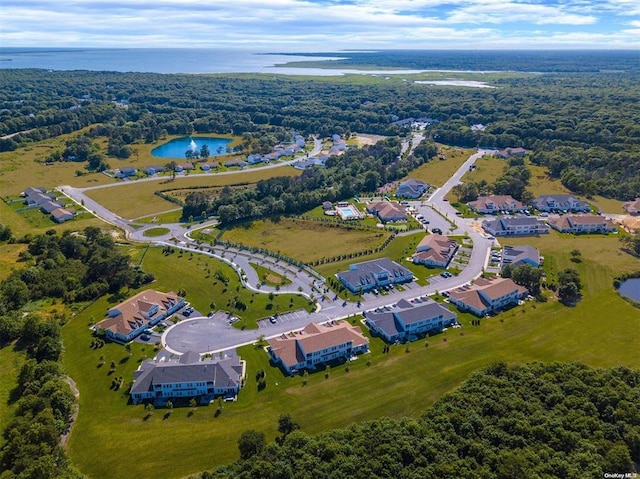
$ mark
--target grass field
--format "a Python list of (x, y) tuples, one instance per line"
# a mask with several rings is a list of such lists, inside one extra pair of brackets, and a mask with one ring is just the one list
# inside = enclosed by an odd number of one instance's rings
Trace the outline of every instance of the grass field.
[(291, 284), (291, 280), (284, 276), (256, 263), (250, 262), (250, 264), (254, 269), (258, 275), (262, 282), (270, 286), (281, 286)]
[(287, 218), (283, 218), (277, 221), (269, 220), (258, 220), (233, 227), (223, 233), (222, 238), (224, 240), (262, 248), (281, 253), (297, 260), (307, 262), (377, 247), (391, 234), (385, 231), (365, 230), (355, 230), (328, 226), (314, 221), (294, 220)]
[[(256, 320), (267, 317), (274, 313), (305, 308), (309, 308), (308, 301), (301, 296), (290, 294), (278, 294), (271, 300), (267, 294), (254, 293), (241, 287), (237, 273), (229, 266), (221, 261), (203, 255), (177, 252), (167, 256), (163, 255), (162, 248), (148, 248), (142, 263), (142, 268), (154, 274), (157, 279), (150, 287), (164, 291), (185, 289), (187, 293), (186, 299), (199, 311), (205, 313), (212, 309), (229, 311), (242, 318), (244, 322), (235, 323), (240, 327), (244, 325), (249, 328), (257, 327)], [(218, 270), (228, 281), (227, 285), (215, 276)], [(236, 300), (248, 306), (246, 310), (236, 307)]]
[(446, 160), (433, 159), (409, 173), (406, 178), (412, 178), (423, 181), (438, 187), (444, 184), (476, 150), (453, 147), (438, 144), (439, 153), (445, 156)]
[(6, 279), (14, 269), (18, 269), (22, 266), (17, 262), (19, 253), (27, 249), (27, 245), (18, 243), (12, 244), (0, 244), (0, 281)]
[(147, 237), (155, 237), (162, 236), (167, 234), (171, 231), (169, 228), (163, 227), (157, 227), (155, 228), (151, 228), (143, 232), (144, 236)]
[(286, 167), (263, 170), (249, 171), (227, 175), (196, 175), (185, 177), (179, 177), (172, 181), (168, 179), (163, 179), (156, 181), (133, 182), (114, 187), (97, 189), (88, 191), (87, 195), (112, 211), (125, 218), (136, 218), (163, 212), (175, 208), (175, 204), (158, 197), (155, 192), (174, 188), (179, 189), (190, 187), (209, 186), (209, 187), (239, 184), (248, 184), (276, 176), (297, 176), (301, 174), (300, 170)]
[[(22, 353), (15, 351), (12, 345), (8, 345), (0, 348), (0, 430), (4, 431), (9, 422), (13, 419), (13, 411), (16, 405), (11, 400), (11, 393), (13, 389), (17, 387), (17, 379), (20, 368), (24, 360), (24, 356)], [(0, 447), (6, 442), (4, 437), (0, 436)]]
[[(278, 414), (290, 413), (306, 432), (313, 433), (383, 416), (398, 418), (405, 416), (417, 417), (434, 401), (457, 386), (472, 372), (495, 361), (503, 361), (512, 364), (534, 361), (580, 361), (593, 366), (640, 366), (640, 356), (633, 352), (640, 339), (640, 312), (618, 297), (611, 286), (611, 278), (619, 272), (639, 269), (639, 261), (620, 253), (616, 237), (574, 237), (584, 261), (576, 266), (587, 283), (584, 299), (575, 307), (569, 308), (552, 301), (545, 303), (527, 303), (482, 323), (480, 327), (470, 326), (468, 315), (459, 315), (464, 328), (412, 343), (407, 354), (404, 346), (393, 346), (389, 354), (382, 354), (382, 342), (372, 339), (370, 354), (353, 362), (348, 373), (341, 367), (334, 367), (327, 380), (322, 373), (312, 374), (303, 388), (301, 378), (286, 378), (276, 369), (269, 367), (265, 352), (250, 345), (239, 350), (240, 354), (248, 363), (248, 380), (236, 403), (225, 403), (223, 413), (215, 419), (215, 407), (202, 407), (190, 418), (187, 409), (177, 408), (166, 421), (163, 410), (157, 410), (146, 422), (144, 407), (127, 405), (127, 399), (122, 393), (109, 390), (111, 379), (105, 370), (96, 368), (101, 354), (108, 363), (113, 359), (118, 365), (116, 373), (128, 382), (141, 357), (153, 355), (150, 346), (133, 345), (133, 358), (127, 360), (123, 347), (110, 344), (96, 351), (89, 348), (90, 336), (87, 327), (90, 316), (100, 318), (108, 304), (102, 299), (64, 327), (66, 365), (80, 390), (80, 414), (71, 439), (69, 455), (82, 472), (94, 478), (118, 478), (140, 477), (179, 478), (238, 458), (236, 441), (242, 431), (249, 429), (264, 431), (270, 440), (276, 436)], [(522, 239), (542, 248), (545, 255), (557, 268), (572, 264), (566, 244), (550, 235), (545, 237)], [(176, 284), (173, 268), (157, 272), (159, 285)], [(258, 393), (254, 376), (261, 367), (267, 371), (267, 388)], [(181, 281), (192, 299), (195, 288), (189, 284), (195, 275), (187, 275)], [(139, 460), (150, 453), (154, 460)], [(127, 444), (127, 454), (121, 454), (123, 444)], [(157, 454), (159, 444), (165, 444)]]
[(176, 209), (170, 210), (154, 215), (147, 216), (135, 218), (136, 223), (157, 223), (161, 224), (166, 223), (179, 223), (182, 215), (182, 211), (181, 207)]

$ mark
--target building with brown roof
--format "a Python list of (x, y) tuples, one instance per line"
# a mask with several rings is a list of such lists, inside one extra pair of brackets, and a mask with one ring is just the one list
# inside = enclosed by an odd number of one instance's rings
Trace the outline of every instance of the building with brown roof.
[(51, 211), (51, 215), (52, 219), (58, 223), (62, 223), (69, 220), (73, 219), (74, 216), (73, 211), (65, 208), (58, 208)]
[(613, 232), (617, 229), (611, 220), (597, 215), (565, 215), (563, 216), (548, 218), (548, 225), (562, 233), (571, 233), (575, 234), (588, 233), (608, 233)]
[(384, 223), (391, 222), (407, 221), (407, 217), (406, 208), (400, 204), (387, 201), (380, 202), (369, 204), (366, 208), (367, 212), (376, 216)]
[(422, 264), (428, 266), (446, 268), (449, 263), (455, 254), (459, 246), (457, 242), (445, 236), (437, 234), (426, 235), (418, 245), (415, 253), (412, 258), (414, 264)]
[(624, 203), (623, 208), (628, 214), (635, 216), (640, 215), (640, 196), (633, 201), (628, 202)]
[(466, 204), (473, 210), (481, 214), (496, 214), (502, 212), (512, 213), (524, 210), (524, 204), (516, 200), (511, 195), (490, 195), (488, 196), (479, 196), (476, 201), (470, 202)]
[(507, 306), (515, 304), (528, 293), (527, 289), (518, 285), (509, 278), (478, 278), (471, 286), (465, 286), (449, 292), (449, 301), (454, 304), (462, 311), (468, 311), (480, 317), (498, 310)]
[(104, 330), (106, 337), (117, 342), (128, 342), (138, 336), (147, 328), (156, 324), (183, 307), (185, 303), (184, 299), (173, 292), (164, 293), (149, 289), (141, 292), (108, 310), (107, 317), (95, 325), (96, 328)]
[(269, 340), (268, 352), (273, 361), (280, 366), (289, 374), (293, 374), (304, 369), (313, 370), (334, 360), (341, 359), (347, 360), (356, 354), (368, 352), (369, 340), (362, 333), (359, 327), (353, 326), (345, 321), (322, 324), (310, 323), (301, 332), (285, 334)]

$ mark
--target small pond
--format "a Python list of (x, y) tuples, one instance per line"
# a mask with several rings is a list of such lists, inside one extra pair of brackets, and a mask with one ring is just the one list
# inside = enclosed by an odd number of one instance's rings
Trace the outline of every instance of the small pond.
[(229, 138), (209, 137), (180, 137), (172, 140), (155, 148), (151, 152), (152, 156), (159, 158), (178, 159), (187, 159), (186, 151), (190, 151), (199, 156), (201, 149), (205, 144), (208, 148), (210, 157), (212, 157), (228, 153), (227, 146), (233, 141)]
[(636, 302), (640, 303), (640, 278), (630, 278), (623, 282), (619, 287), (618, 292), (623, 296)]

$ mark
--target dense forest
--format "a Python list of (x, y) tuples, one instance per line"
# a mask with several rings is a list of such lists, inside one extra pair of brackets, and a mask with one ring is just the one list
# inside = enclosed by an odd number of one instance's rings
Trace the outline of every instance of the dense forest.
[(440, 399), (422, 418), (394, 420), (386, 418), (312, 436), (296, 429), (295, 421), (280, 419), (279, 430), (282, 434), (275, 444), (266, 444), (263, 433), (254, 430), (243, 433), (239, 442), (241, 459), (234, 464), (201, 474), (200, 479), (224, 478), (281, 479), (365, 478), (416, 479), (443, 477), (499, 479), (528, 478), (594, 478), (637, 471), (640, 458), (640, 371), (619, 367), (612, 369), (594, 369), (578, 364), (532, 364), (509, 368), (500, 363), (474, 374), (457, 391)]
[[(19, 134), (0, 140), (0, 151), (12, 150), (31, 142), (94, 125), (89, 134), (94, 137), (105, 136), (109, 139), (108, 155), (127, 158), (132, 152), (132, 145), (141, 142), (154, 143), (168, 134), (216, 133), (243, 135), (245, 151), (259, 151), (291, 130), (324, 137), (333, 134), (347, 135), (353, 132), (392, 135), (402, 134), (403, 129), (394, 122), (398, 119), (427, 117), (439, 120), (426, 131), (432, 139), (450, 145), (495, 147), (522, 146), (533, 151), (533, 161), (548, 168), (551, 174), (577, 193), (596, 194), (627, 200), (640, 195), (640, 92), (640, 73), (628, 61), (628, 57), (611, 53), (606, 58), (612, 62), (608, 68), (626, 72), (566, 73), (506, 77), (493, 80), (494, 89), (453, 88), (394, 82), (303, 81), (284, 77), (263, 79), (210, 75), (175, 75), (99, 72), (50, 72), (42, 70), (3, 70), (0, 85), (0, 135)], [(85, 150), (87, 159), (97, 170), (105, 166), (94, 152)], [(604, 62), (584, 66), (589, 70), (602, 70)], [(485, 130), (471, 129), (475, 124), (484, 124)], [(576, 54), (574, 63), (578, 66), (581, 56)]]
[(394, 137), (364, 148), (348, 150), (344, 155), (331, 157), (327, 162), (325, 168), (317, 167), (306, 170), (298, 177), (276, 177), (259, 181), (255, 188), (232, 190), (227, 186), (216, 198), (210, 198), (202, 192), (192, 192), (186, 198), (183, 213), (184, 218), (199, 216), (203, 213), (217, 215), (222, 224), (266, 215), (299, 214), (317, 206), (323, 201), (332, 201), (345, 200), (361, 192), (373, 192), (382, 184), (397, 180), (436, 155), (437, 147), (433, 142), (425, 142), (415, 149), (414, 154), (400, 159), (400, 141)]

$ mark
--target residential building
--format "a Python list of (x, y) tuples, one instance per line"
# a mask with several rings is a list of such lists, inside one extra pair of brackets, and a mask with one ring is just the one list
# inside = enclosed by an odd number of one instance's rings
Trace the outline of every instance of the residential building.
[(243, 168), (248, 165), (245, 161), (238, 159), (236, 159), (226, 160), (225, 165), (227, 167), (239, 167)]
[(94, 326), (98, 329), (103, 329), (107, 338), (117, 342), (126, 342), (130, 341), (142, 333), (144, 329), (154, 325), (166, 318), (184, 306), (185, 300), (173, 292), (164, 293), (149, 289), (141, 292), (108, 310), (107, 317)]
[(331, 210), (333, 209), (333, 205), (331, 201), (325, 201), (322, 203), (322, 207), (324, 211)]
[(640, 215), (640, 197), (639, 197), (634, 200), (629, 202), (625, 202), (623, 206), (623, 209), (629, 214), (635, 216)]
[(181, 164), (177, 164), (175, 170), (176, 172), (180, 172), (192, 170), (195, 168), (193, 164), (194, 163), (183, 163)]
[(252, 154), (247, 156), (247, 163), (250, 164), (255, 164), (262, 163), (266, 161), (266, 159), (263, 155), (259, 154)]
[(131, 167), (123, 167), (125, 168), (121, 168), (115, 172), (115, 176), (118, 178), (125, 178), (129, 177), (134, 176), (136, 175), (137, 171), (135, 168)]
[(46, 192), (46, 189), (43, 187), (28, 187), (19, 195), (22, 197), (26, 198), (30, 196), (35, 195), (42, 194)]
[(55, 201), (51, 200), (47, 200), (42, 202), (38, 205), (42, 212), (50, 214), (51, 212), (55, 210), (63, 207), (64, 205)]
[(398, 197), (416, 199), (421, 197), (429, 188), (429, 184), (419, 180), (413, 179), (408, 179), (398, 185), (396, 192), (396, 196)]
[(20, 195), (25, 197), (25, 203), (29, 206), (35, 207), (40, 205), (46, 202), (51, 201), (55, 199), (55, 193), (47, 193), (44, 188), (35, 188), (29, 187)]
[(481, 214), (496, 214), (502, 212), (513, 213), (524, 210), (524, 205), (509, 195), (490, 195), (488, 196), (479, 196), (476, 201), (470, 202), (466, 204), (474, 211)]
[(203, 162), (205, 163), (201, 163), (200, 166), (201, 170), (207, 172), (213, 169), (217, 169), (219, 166), (218, 162)]
[(507, 158), (511, 156), (515, 156), (524, 157), (527, 152), (524, 148), (518, 147), (512, 148), (511, 147), (495, 152), (494, 156), (501, 158)]
[(424, 237), (422, 241), (417, 245), (416, 252), (412, 258), (414, 264), (422, 264), (428, 266), (446, 268), (458, 249), (458, 243), (445, 236), (437, 234), (432, 234)]
[(241, 360), (239, 356), (235, 355), (222, 358), (213, 358), (201, 359), (198, 353), (190, 351), (175, 359), (166, 355), (144, 361), (134, 373), (134, 381), (130, 391), (131, 399), (134, 404), (147, 400), (163, 404), (168, 400), (188, 398), (199, 398), (201, 403), (208, 403), (216, 397), (236, 397), (241, 387), (246, 371), (246, 362)]
[(494, 219), (482, 221), (482, 226), (485, 231), (491, 235), (496, 236), (504, 236), (535, 235), (549, 233), (549, 228), (544, 222), (532, 217), (523, 217), (501, 217)]
[(520, 246), (504, 246), (502, 253), (502, 266), (509, 264), (516, 266), (527, 265), (535, 267), (539, 267), (541, 263), (541, 257), (538, 249), (528, 245), (522, 245)]
[(562, 233), (572, 233), (576, 234), (585, 233), (606, 233), (615, 232), (617, 229), (611, 220), (597, 215), (565, 215), (548, 219), (549, 226)]
[(533, 206), (540, 211), (547, 212), (590, 212), (590, 205), (587, 203), (578, 199), (571, 195), (542, 195), (531, 202)]
[(164, 166), (160, 165), (152, 165), (144, 167), (144, 171), (147, 175), (152, 176), (165, 170)]
[(347, 360), (356, 355), (368, 351), (369, 341), (362, 333), (359, 327), (353, 326), (345, 321), (334, 322), (323, 324), (310, 323), (301, 332), (285, 334), (269, 340), (268, 352), (274, 363), (281, 366), (289, 375), (305, 369), (313, 370), (335, 360)]
[(384, 223), (391, 222), (398, 222), (407, 221), (407, 217), (406, 208), (400, 204), (387, 201), (380, 202), (369, 204), (366, 208), (367, 212), (376, 216)]
[(58, 208), (51, 211), (52, 219), (58, 223), (62, 223), (69, 220), (73, 219), (74, 215), (73, 212), (65, 208)]
[(430, 299), (424, 300), (419, 303), (413, 303), (402, 299), (393, 308), (365, 312), (365, 322), (372, 332), (380, 336), (388, 343), (401, 342), (408, 340), (415, 340), (419, 336), (431, 332), (438, 332), (451, 325), (456, 323), (457, 315), (442, 305)]
[(312, 157), (298, 160), (293, 163), (293, 167), (297, 169), (304, 170), (310, 168), (314, 166), (320, 166), (324, 167), (328, 158), (328, 155), (324, 155), (320, 157)]
[(337, 277), (347, 289), (354, 293), (366, 292), (374, 289), (396, 284), (399, 284), (413, 281), (413, 274), (410, 270), (387, 258), (382, 258), (375, 260), (352, 264), (349, 270), (337, 273)]
[(518, 285), (509, 278), (493, 277), (495, 278), (478, 278), (475, 283), (469, 286), (465, 286), (449, 292), (449, 302), (457, 306), (462, 311), (468, 311), (480, 317), (490, 313), (495, 312), (500, 309), (515, 304), (528, 293), (527, 289)]

